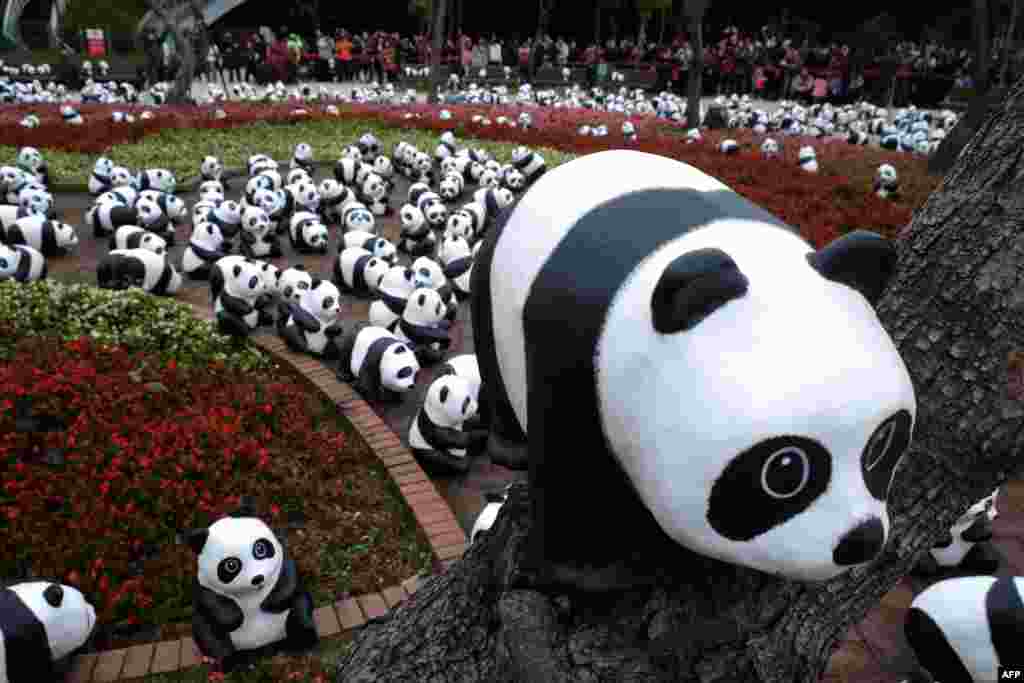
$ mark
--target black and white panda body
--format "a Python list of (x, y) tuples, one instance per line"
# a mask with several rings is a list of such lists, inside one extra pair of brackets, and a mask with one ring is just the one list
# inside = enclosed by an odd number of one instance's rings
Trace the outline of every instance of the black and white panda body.
[(1024, 578), (1011, 576), (999, 577), (973, 576), (945, 580), (932, 585), (916, 597), (907, 611), (904, 624), (904, 633), (920, 664), (937, 680), (943, 683), (971, 683), (996, 680), (998, 667), (1018, 665), (1020, 657), (1020, 635), (1024, 630)]
[(147, 249), (112, 250), (103, 257), (97, 267), (98, 287), (109, 289), (124, 289), (134, 286), (142, 288), (144, 291), (159, 295), (174, 294), (180, 289), (182, 282), (181, 276), (173, 267), (165, 255), (159, 255)]
[(369, 321), (372, 325), (385, 328), (389, 327), (402, 316), (409, 296), (417, 287), (416, 279), (413, 272), (410, 268), (402, 266), (393, 266), (378, 282), (375, 293), (377, 299), (372, 303), (368, 312)]
[(197, 556), (197, 574), (194, 586), (193, 638), (202, 654), (220, 661), (227, 672), (234, 669), (239, 662), (239, 654), (245, 651), (259, 651), (275, 644), (297, 650), (310, 648), (319, 641), (313, 617), (312, 597), (304, 586), (294, 561), (270, 528), (249, 509), (243, 508), (234, 515), (220, 519), (209, 527), (187, 533), (187, 540)]
[(109, 243), (109, 250), (145, 248), (157, 254), (166, 254), (166, 241), (157, 234), (144, 230), (137, 226), (126, 226), (119, 227), (111, 237)]
[(342, 250), (335, 259), (333, 273), (333, 281), (342, 292), (359, 296), (369, 296), (375, 292), (377, 284), (391, 267), (389, 262), (377, 257), (365, 248), (359, 247), (349, 247)]
[(2, 235), (6, 229), (20, 219), (36, 215), (36, 212), (31, 209), (11, 204), (0, 204), (0, 235)]
[(102, 202), (94, 205), (86, 214), (84, 222), (92, 228), (94, 236), (98, 238), (111, 235), (121, 226), (138, 224), (138, 216), (134, 208), (127, 205), (111, 202)]
[(993, 535), (992, 522), (998, 514), (995, 505), (998, 489), (988, 496), (970, 507), (928, 553), (922, 557), (915, 569), (918, 574), (934, 577), (938, 575), (958, 573), (977, 575), (986, 575), (995, 573), (1000, 565), (1000, 555), (991, 542)]
[(439, 361), (450, 346), (450, 324), (446, 318), (447, 308), (438, 291), (425, 287), (412, 291), (407, 301), (401, 317), (395, 320), (387, 329), (396, 335), (396, 337), (412, 345), (415, 350), (418, 361), (424, 366), (430, 365)]
[(326, 227), (320, 221), (319, 217), (311, 212), (302, 211), (294, 213), (290, 220), (289, 235), (292, 247), (300, 253), (327, 253), (329, 236)]
[(473, 265), (472, 251), (466, 239), (454, 234), (446, 234), (438, 247), (438, 258), (443, 266), (443, 274), (452, 285), (452, 290), (457, 300), (461, 302), (469, 298), (471, 290), (470, 282)]
[[(638, 565), (655, 561), (647, 549), (680, 546), (713, 558), (801, 580), (822, 580), (873, 558), (885, 544), (888, 521), (885, 498), (893, 472), (910, 439), (916, 404), (908, 372), (871, 306), (895, 268), (894, 248), (876, 236), (857, 232), (818, 252), (771, 214), (747, 202), (718, 181), (681, 162), (634, 151), (619, 150), (586, 155), (546, 173), (501, 220), (478, 254), (472, 277), (472, 325), (482, 381), (489, 391), (489, 457), (516, 470), (529, 466), (534, 519), (530, 554), (552, 582), (603, 589), (632, 582), (629, 571), (590, 585), (577, 580), (579, 566), (614, 567), (635, 554)], [(578, 480), (579, 461), (568, 453), (586, 453), (588, 490), (602, 505), (581, 507), (568, 492)], [(613, 542), (607, 534), (616, 527), (627, 531)], [(630, 230), (631, 220), (643, 221), (643, 231)], [(728, 374), (693, 369), (729, 367)]]
[(268, 313), (269, 296), (266, 291), (266, 284), (259, 263), (233, 254), (218, 260), (211, 269), (210, 284), (214, 315), (218, 323), (218, 328), (222, 333), (237, 336), (244, 336), (257, 327), (273, 322), (272, 316)]
[(437, 376), (448, 375), (456, 375), (466, 380), (469, 384), (472, 395), (478, 406), (478, 413), (472, 420), (468, 420), (465, 425), (469, 430), (487, 426), (484, 417), (490, 412), (487, 406), (487, 392), (482, 390), (479, 364), (475, 354), (460, 354), (447, 359), (439, 367)]
[(340, 293), (335, 285), (328, 281), (313, 279), (309, 288), (304, 291), (298, 303), (290, 302), (283, 303), (286, 313), (278, 316), (278, 332), (293, 351), (306, 353), (328, 359), (337, 358), (337, 338), (344, 332), (339, 320), (340, 312)]
[(523, 147), (514, 150), (512, 164), (525, 178), (526, 184), (528, 186), (538, 180), (547, 170), (545, 161), (542, 156), (527, 148)]
[(77, 246), (78, 239), (73, 227), (67, 224), (51, 220), (44, 215), (34, 214), (16, 220), (13, 224), (4, 229), (4, 241), (10, 245), (22, 245), (29, 246), (43, 254), (46, 258), (64, 256)]
[(376, 401), (398, 401), (414, 386), (420, 366), (411, 348), (386, 329), (372, 326), (366, 323), (360, 323), (343, 335), (339, 344), (340, 360), (338, 378), (342, 381), (351, 383), (363, 396)]
[(0, 281), (11, 279), (22, 284), (47, 278), (47, 264), (44, 256), (37, 250), (25, 245), (16, 245), (10, 246), (0, 243)]
[(71, 661), (69, 657), (87, 642), (96, 624), (95, 610), (78, 590), (70, 586), (34, 580), (0, 588), (0, 683), (34, 683), (62, 678), (67, 673)]
[(227, 255), (224, 249), (224, 239), (219, 227), (215, 224), (210, 222), (202, 222), (194, 225), (192, 236), (182, 256), (182, 270), (187, 277), (194, 280), (207, 280), (213, 263)]
[(402, 206), (399, 212), (401, 223), (400, 237), (397, 248), (413, 257), (428, 255), (432, 253), (437, 242), (437, 238), (422, 211), (411, 202)]
[(468, 381), (455, 375), (444, 375), (435, 379), (428, 388), (423, 403), (409, 427), (408, 444), (410, 451), (428, 468), (434, 471), (452, 473), (465, 473), (470, 468), (469, 451), (486, 440), (486, 432), (464, 430), (464, 424), (476, 415), (477, 405), (471, 394)]

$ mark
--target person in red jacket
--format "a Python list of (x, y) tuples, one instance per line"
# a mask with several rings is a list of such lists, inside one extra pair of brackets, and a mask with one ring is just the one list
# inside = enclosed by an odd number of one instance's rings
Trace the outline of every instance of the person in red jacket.
[(271, 68), (275, 80), (284, 81), (288, 80), (290, 60), (290, 53), (285, 35), (278, 35), (270, 44), (268, 48), (267, 61)]

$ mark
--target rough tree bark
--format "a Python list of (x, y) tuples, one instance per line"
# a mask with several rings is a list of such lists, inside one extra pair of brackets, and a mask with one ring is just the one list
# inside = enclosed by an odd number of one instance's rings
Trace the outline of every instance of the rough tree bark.
[(991, 47), (989, 12), (989, 0), (973, 0), (973, 36), (975, 45), (974, 72), (973, 76), (976, 91), (980, 94), (988, 91), (989, 79), (989, 71), (991, 60)]
[[(662, 681), (816, 683), (839, 639), (888, 592), (966, 507), (1020, 471), (1024, 401), (1024, 374), (1012, 356), (1024, 348), (1024, 233), (1024, 196), (1019, 191), (1024, 174), (1024, 78), (1014, 86), (1007, 103), (981, 128), (949, 175), (901, 234), (899, 269), (877, 312), (896, 341), (914, 380), (919, 405), (915, 440), (896, 476), (889, 496), (893, 527), (889, 547), (875, 563), (819, 585), (797, 584), (699, 557), (679, 548), (651, 549), (666, 574), (654, 588), (601, 596), (547, 595), (526, 586), (517, 573), (528, 522), (526, 487), (515, 486), (493, 529), (446, 572), (427, 581), (406, 604), (360, 631), (338, 673), (338, 682), (387, 681), (473, 682)], [(735, 625), (714, 622), (706, 628), (707, 618), (730, 618)]]
[(205, 29), (202, 0), (187, 0), (185, 5), (195, 22), (191, 32), (188, 31), (181, 15), (181, 6), (174, 0), (148, 0), (147, 5), (156, 17), (172, 30), (175, 41), (178, 64), (173, 86), (168, 94), (166, 102), (170, 104), (188, 104), (192, 102), (191, 91), (196, 69), (196, 56), (195, 52), (197, 32)]
[(711, 0), (686, 0), (684, 9), (688, 22), (688, 32), (693, 54), (689, 69), (686, 117), (688, 126), (697, 127), (701, 124), (700, 105), (703, 86), (702, 82), (704, 66), (703, 17)]
[(430, 61), (431, 65), (429, 86), (430, 90), (429, 97), (431, 101), (438, 101), (443, 76), (441, 70), (446, 10), (447, 10), (448, 0), (432, 0), (432, 13), (431, 48)]
[(1004, 37), (1004, 42), (1002, 48), (1002, 57), (999, 77), (997, 83), (1000, 88), (1006, 86), (1006, 77), (1011, 56), (1011, 46), (1015, 44), (1014, 37), (1020, 6), (1020, 0), (1012, 0), (1010, 19)]

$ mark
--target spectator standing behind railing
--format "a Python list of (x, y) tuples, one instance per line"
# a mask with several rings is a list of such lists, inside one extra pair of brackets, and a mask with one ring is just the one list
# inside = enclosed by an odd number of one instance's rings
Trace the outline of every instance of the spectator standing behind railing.
[(486, 67), (488, 59), (488, 51), (485, 39), (481, 36), (478, 40), (472, 51), (472, 66), (474, 71), (473, 76), (475, 76), (479, 69)]
[(473, 47), (472, 40), (467, 34), (461, 37), (461, 61), (463, 77), (468, 78), (472, 66), (473, 54)]
[(528, 79), (530, 74), (531, 42), (528, 37), (518, 49), (518, 58), (521, 78)]
[(352, 42), (346, 31), (339, 29), (335, 41), (335, 50), (339, 72), (339, 80), (344, 81), (353, 80), (352, 61)]
[(792, 86), (796, 76), (802, 69), (803, 63), (798, 50), (793, 46), (791, 41), (787, 39), (783, 42), (784, 56), (780, 63), (780, 67), (783, 71), (783, 84), (781, 92), (781, 98), (788, 98), (792, 91)]
[(499, 66), (502, 64), (503, 55), (502, 52), (502, 44), (493, 34), (491, 41), (488, 47), (489, 60), (488, 61), (490, 65)]

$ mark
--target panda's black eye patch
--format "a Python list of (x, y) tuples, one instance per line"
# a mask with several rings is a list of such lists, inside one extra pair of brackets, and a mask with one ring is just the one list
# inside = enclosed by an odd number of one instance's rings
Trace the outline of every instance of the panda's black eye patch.
[(252, 552), (255, 559), (259, 560), (263, 560), (271, 558), (275, 556), (275, 550), (272, 542), (265, 538), (261, 538), (254, 543)]
[(710, 525), (725, 538), (735, 541), (748, 541), (778, 526), (807, 509), (827, 488), (831, 477), (831, 455), (825, 447), (816, 441), (804, 437), (787, 435), (767, 439), (756, 444), (731, 460), (713, 485), (708, 504), (707, 518)]
[(413, 369), (407, 366), (402, 368), (398, 371), (397, 376), (400, 379), (405, 379), (413, 375)]
[(884, 421), (873, 433), (865, 447), (861, 459), (862, 471), (867, 488), (873, 497), (878, 500), (885, 500), (897, 465), (910, 443), (912, 435), (912, 417), (908, 411), (901, 410)]
[(3, 258), (0, 258), (0, 269), (5, 269), (9, 268), (7, 260)]
[(334, 304), (334, 300), (333, 297), (326, 297), (323, 302), (322, 307), (325, 309), (331, 308)]
[(394, 352), (396, 354), (402, 354), (407, 352), (407, 348), (402, 345), (400, 345), (395, 347)]
[(229, 557), (222, 560), (218, 563), (217, 570), (218, 580), (224, 584), (229, 584), (240, 574), (243, 565), (240, 559), (236, 557)]
[(446, 402), (446, 400), (449, 394), (449, 387), (442, 387), (440, 393), (439, 398), (442, 403)]
[(425, 305), (425, 298), (426, 300), (425, 294), (421, 294), (418, 298), (418, 303), (421, 307)]

